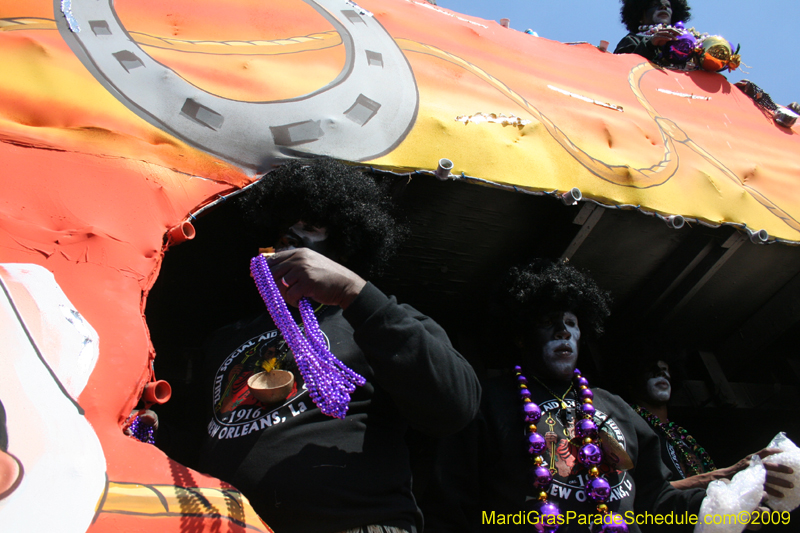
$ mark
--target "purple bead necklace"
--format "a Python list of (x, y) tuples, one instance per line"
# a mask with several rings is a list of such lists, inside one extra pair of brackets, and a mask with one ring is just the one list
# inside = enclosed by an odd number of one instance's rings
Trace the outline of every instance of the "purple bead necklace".
[(259, 292), (275, 324), (283, 335), (293, 354), (298, 367), (312, 400), (324, 414), (341, 419), (345, 418), (351, 394), (357, 386), (363, 386), (366, 382), (365, 378), (352, 370), (334, 356), (328, 349), (311, 305), (307, 298), (303, 298), (297, 303), (303, 320), (305, 336), (300, 330), (290, 312), (275, 283), (265, 257), (260, 254), (251, 260), (251, 272)]
[(130, 431), (130, 436), (146, 444), (155, 444), (155, 434), (154, 427), (151, 425), (141, 421), (140, 415), (137, 413), (132, 419), (129, 424), (128, 427)]
[[(603, 461), (603, 453), (599, 443), (598, 427), (594, 421), (593, 393), (588, 386), (588, 382), (576, 368), (573, 372), (572, 386), (581, 404), (576, 410), (578, 419), (575, 425), (575, 441), (579, 442), (578, 460), (588, 471), (588, 481), (586, 485), (586, 494), (596, 505), (597, 511), (603, 518), (599, 531), (606, 533), (628, 533), (628, 528), (621, 516), (610, 512), (606, 504), (611, 494), (610, 484), (600, 473), (598, 466)], [(546, 448), (546, 442), (543, 436), (538, 433), (536, 424), (542, 416), (541, 408), (532, 401), (527, 378), (523, 375), (521, 366), (515, 366), (514, 370), (523, 406), (523, 418), (527, 426), (526, 431), (528, 448), (533, 464), (529, 474), (530, 483), (539, 491), (538, 500), (539, 523), (535, 524), (537, 531), (544, 533), (552, 533), (558, 530), (559, 522), (563, 522), (563, 516), (559, 520), (560, 510), (556, 504), (547, 501), (549, 489), (552, 483), (552, 474), (541, 454)]]

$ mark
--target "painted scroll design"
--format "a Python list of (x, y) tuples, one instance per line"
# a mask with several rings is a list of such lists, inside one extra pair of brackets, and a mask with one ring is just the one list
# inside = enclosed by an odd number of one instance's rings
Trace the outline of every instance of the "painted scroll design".
[(641, 88), (642, 80), (647, 73), (656, 70), (650, 63), (643, 63), (633, 68), (629, 76), (629, 84), (638, 100), (658, 126), (659, 130), (675, 142), (685, 145), (719, 170), (728, 179), (749, 192), (757, 202), (795, 231), (800, 232), (800, 223), (788, 213), (759, 191), (740, 179), (737, 175), (709, 152), (700, 146), (694, 141), (674, 122), (659, 115), (647, 99)]
[(156, 518), (175, 518), (181, 520), (181, 531), (194, 529), (191, 524), (198, 525), (192, 519), (211, 519), (220, 524), (227, 522), (238, 530), (266, 533), (272, 533), (271, 529), (261, 522), (248, 502), (239, 491), (229, 486), (221, 488), (195, 487), (186, 487), (164, 484), (149, 484), (125, 482), (109, 482), (99, 513), (115, 515), (123, 515)]
[(428, 55), (441, 59), (463, 68), (493, 86), (505, 96), (524, 109), (545, 127), (549, 134), (573, 157), (592, 173), (601, 179), (622, 185), (636, 187), (635, 183), (645, 183), (649, 186), (657, 185), (665, 182), (675, 174), (678, 168), (678, 160), (671, 138), (661, 131), (661, 135), (664, 146), (664, 155), (661, 161), (647, 168), (636, 169), (626, 165), (610, 165), (594, 157), (579, 147), (548, 117), (534, 105), (503, 82), (481, 68), (457, 56), (436, 47), (403, 39), (398, 39), (401, 49)]
[(633, 68), (629, 75), (629, 84), (637, 99), (657, 125), (664, 148), (663, 159), (648, 168), (634, 168), (627, 165), (611, 165), (594, 157), (578, 146), (546, 115), (521, 95), (481, 68), (457, 56), (435, 47), (403, 39), (397, 39), (401, 49), (435, 57), (461, 67), (494, 87), (512, 101), (524, 109), (544, 126), (553, 139), (569, 154), (590, 172), (601, 179), (621, 186), (642, 189), (663, 185), (676, 174), (679, 166), (679, 155), (676, 149), (676, 143), (688, 147), (714, 166), (727, 178), (747, 191), (774, 216), (799, 233), (800, 223), (766, 196), (741, 180), (719, 160), (695, 142), (673, 121), (660, 115), (648, 101), (641, 88), (642, 80), (647, 73), (656, 70), (650, 63), (643, 63)]

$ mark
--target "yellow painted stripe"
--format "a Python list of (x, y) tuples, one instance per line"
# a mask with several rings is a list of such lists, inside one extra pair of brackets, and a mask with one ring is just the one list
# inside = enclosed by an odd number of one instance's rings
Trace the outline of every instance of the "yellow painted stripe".
[(132, 31), (131, 35), (139, 45), (185, 52), (219, 55), (277, 55), (326, 49), (342, 44), (341, 38), (336, 31), (331, 31), (286, 39), (255, 41), (219, 41), (170, 39)]
[(0, 19), (0, 31), (31, 30), (56, 30), (57, 28), (55, 21), (53, 20), (37, 18), (15, 18), (13, 19)]
[(108, 490), (105, 501), (102, 506), (101, 512), (114, 512), (132, 514), (159, 515), (225, 516), (245, 522), (244, 500), (240, 492), (232, 489), (226, 490), (211, 488), (187, 488), (170, 485), (146, 485), (131, 483), (109, 482)]
[[(234, 41), (185, 40), (168, 38), (139, 32), (130, 32), (136, 43), (142, 46), (167, 49), (183, 52), (219, 55), (278, 55), (326, 49), (342, 44), (341, 36), (334, 30), (284, 39), (268, 40)], [(31, 30), (56, 30), (57, 26), (54, 20), (35, 18), (16, 18), (12, 19), (0, 19), (0, 31)]]

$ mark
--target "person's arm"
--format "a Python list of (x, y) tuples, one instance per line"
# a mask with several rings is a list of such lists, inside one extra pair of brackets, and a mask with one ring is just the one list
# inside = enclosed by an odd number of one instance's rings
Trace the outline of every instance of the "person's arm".
[(650, 39), (634, 34), (629, 34), (620, 41), (614, 51), (615, 54), (637, 54), (649, 60), (656, 58), (657, 49), (652, 43)]
[(441, 436), (460, 430), (474, 418), (479, 408), (481, 391), (477, 378), (471, 366), (453, 347), (443, 329), (433, 320), (408, 306), (398, 304), (395, 299), (384, 294), (369, 282), (349, 307), (345, 310), (344, 315), (354, 329), (354, 339), (366, 356), (374, 372), (375, 382), (390, 394), (399, 410), (413, 426), (430, 435)]
[(354, 329), (354, 340), (364, 353), (374, 372), (374, 381), (390, 394), (401, 413), (413, 426), (430, 435), (439, 436), (458, 431), (471, 421), (478, 411), (480, 400), (480, 386), (472, 367), (453, 347), (443, 329), (431, 319), (408, 306), (401, 305), (345, 267), (312, 250), (302, 248), (279, 252), (268, 259), (272, 274), (287, 303), (294, 305), (305, 296), (319, 303), (340, 306), (344, 311), (344, 317)]
[(655, 60), (660, 47), (675, 39), (681, 34), (680, 31), (670, 28), (665, 28), (652, 35), (644, 36), (633, 34), (629, 34), (619, 42), (614, 52), (616, 54), (637, 54), (651, 61)]
[(708, 472), (688, 477), (683, 479), (670, 481), (670, 484), (675, 488), (680, 490), (695, 489), (705, 489), (711, 481), (724, 478), (727, 476), (717, 477), (713, 474), (718, 471), (713, 472)]
[[(762, 459), (782, 451), (776, 448), (771, 449), (767, 448), (748, 456), (731, 466), (689, 477), (684, 479), (670, 482), (674, 488), (682, 489), (700, 488), (705, 489), (711, 481), (722, 479), (730, 479), (737, 473), (747, 468), (750, 464), (753, 455), (759, 455)], [(793, 469), (784, 465), (764, 463), (767, 474), (764, 486), (765, 492), (773, 497), (782, 498), (784, 489), (793, 489), (793, 484), (779, 477), (770, 474), (777, 473), (793, 474)]]

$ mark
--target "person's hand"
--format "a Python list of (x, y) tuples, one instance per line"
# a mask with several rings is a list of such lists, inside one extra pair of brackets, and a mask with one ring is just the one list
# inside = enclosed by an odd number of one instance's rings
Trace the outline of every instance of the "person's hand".
[[(773, 497), (779, 498), (783, 498), (784, 495), (781, 489), (794, 489), (794, 484), (783, 478), (770, 474), (772, 473), (793, 474), (794, 470), (790, 467), (773, 463), (763, 462), (764, 466), (767, 472), (764, 488), (766, 493)], [(757, 453), (763, 459), (774, 454), (780, 453), (784, 450), (777, 448), (766, 448)]]
[[(793, 474), (793, 469), (787, 466), (765, 462), (763, 464), (767, 472), (766, 478), (764, 486), (764, 490), (768, 495), (779, 498), (784, 496), (782, 489), (791, 489), (795, 486), (790, 482), (778, 476), (772, 475), (773, 473)], [(754, 455), (758, 455), (762, 460), (772, 455), (782, 452), (780, 448), (765, 448), (755, 454), (749, 455), (732, 466), (718, 470), (717, 473), (728, 479), (732, 478), (735, 474), (749, 466)]]
[(654, 33), (651, 38), (651, 41), (654, 46), (659, 47), (669, 42), (677, 39), (682, 33), (680, 30), (673, 28), (662, 28)]
[(277, 286), (288, 304), (295, 306), (301, 298), (306, 297), (324, 305), (336, 305), (345, 309), (353, 302), (367, 283), (364, 279), (340, 264), (308, 248), (299, 248), (277, 252), (272, 256), (267, 261)]
[[(147, 409), (138, 410), (138, 409), (131, 410), (128, 420), (132, 422), (138, 415), (141, 422), (152, 427), (156, 430), (158, 429), (158, 416), (154, 411)], [(130, 429), (130, 423), (123, 428), (123, 433), (128, 436), (132, 436), (132, 432)]]

